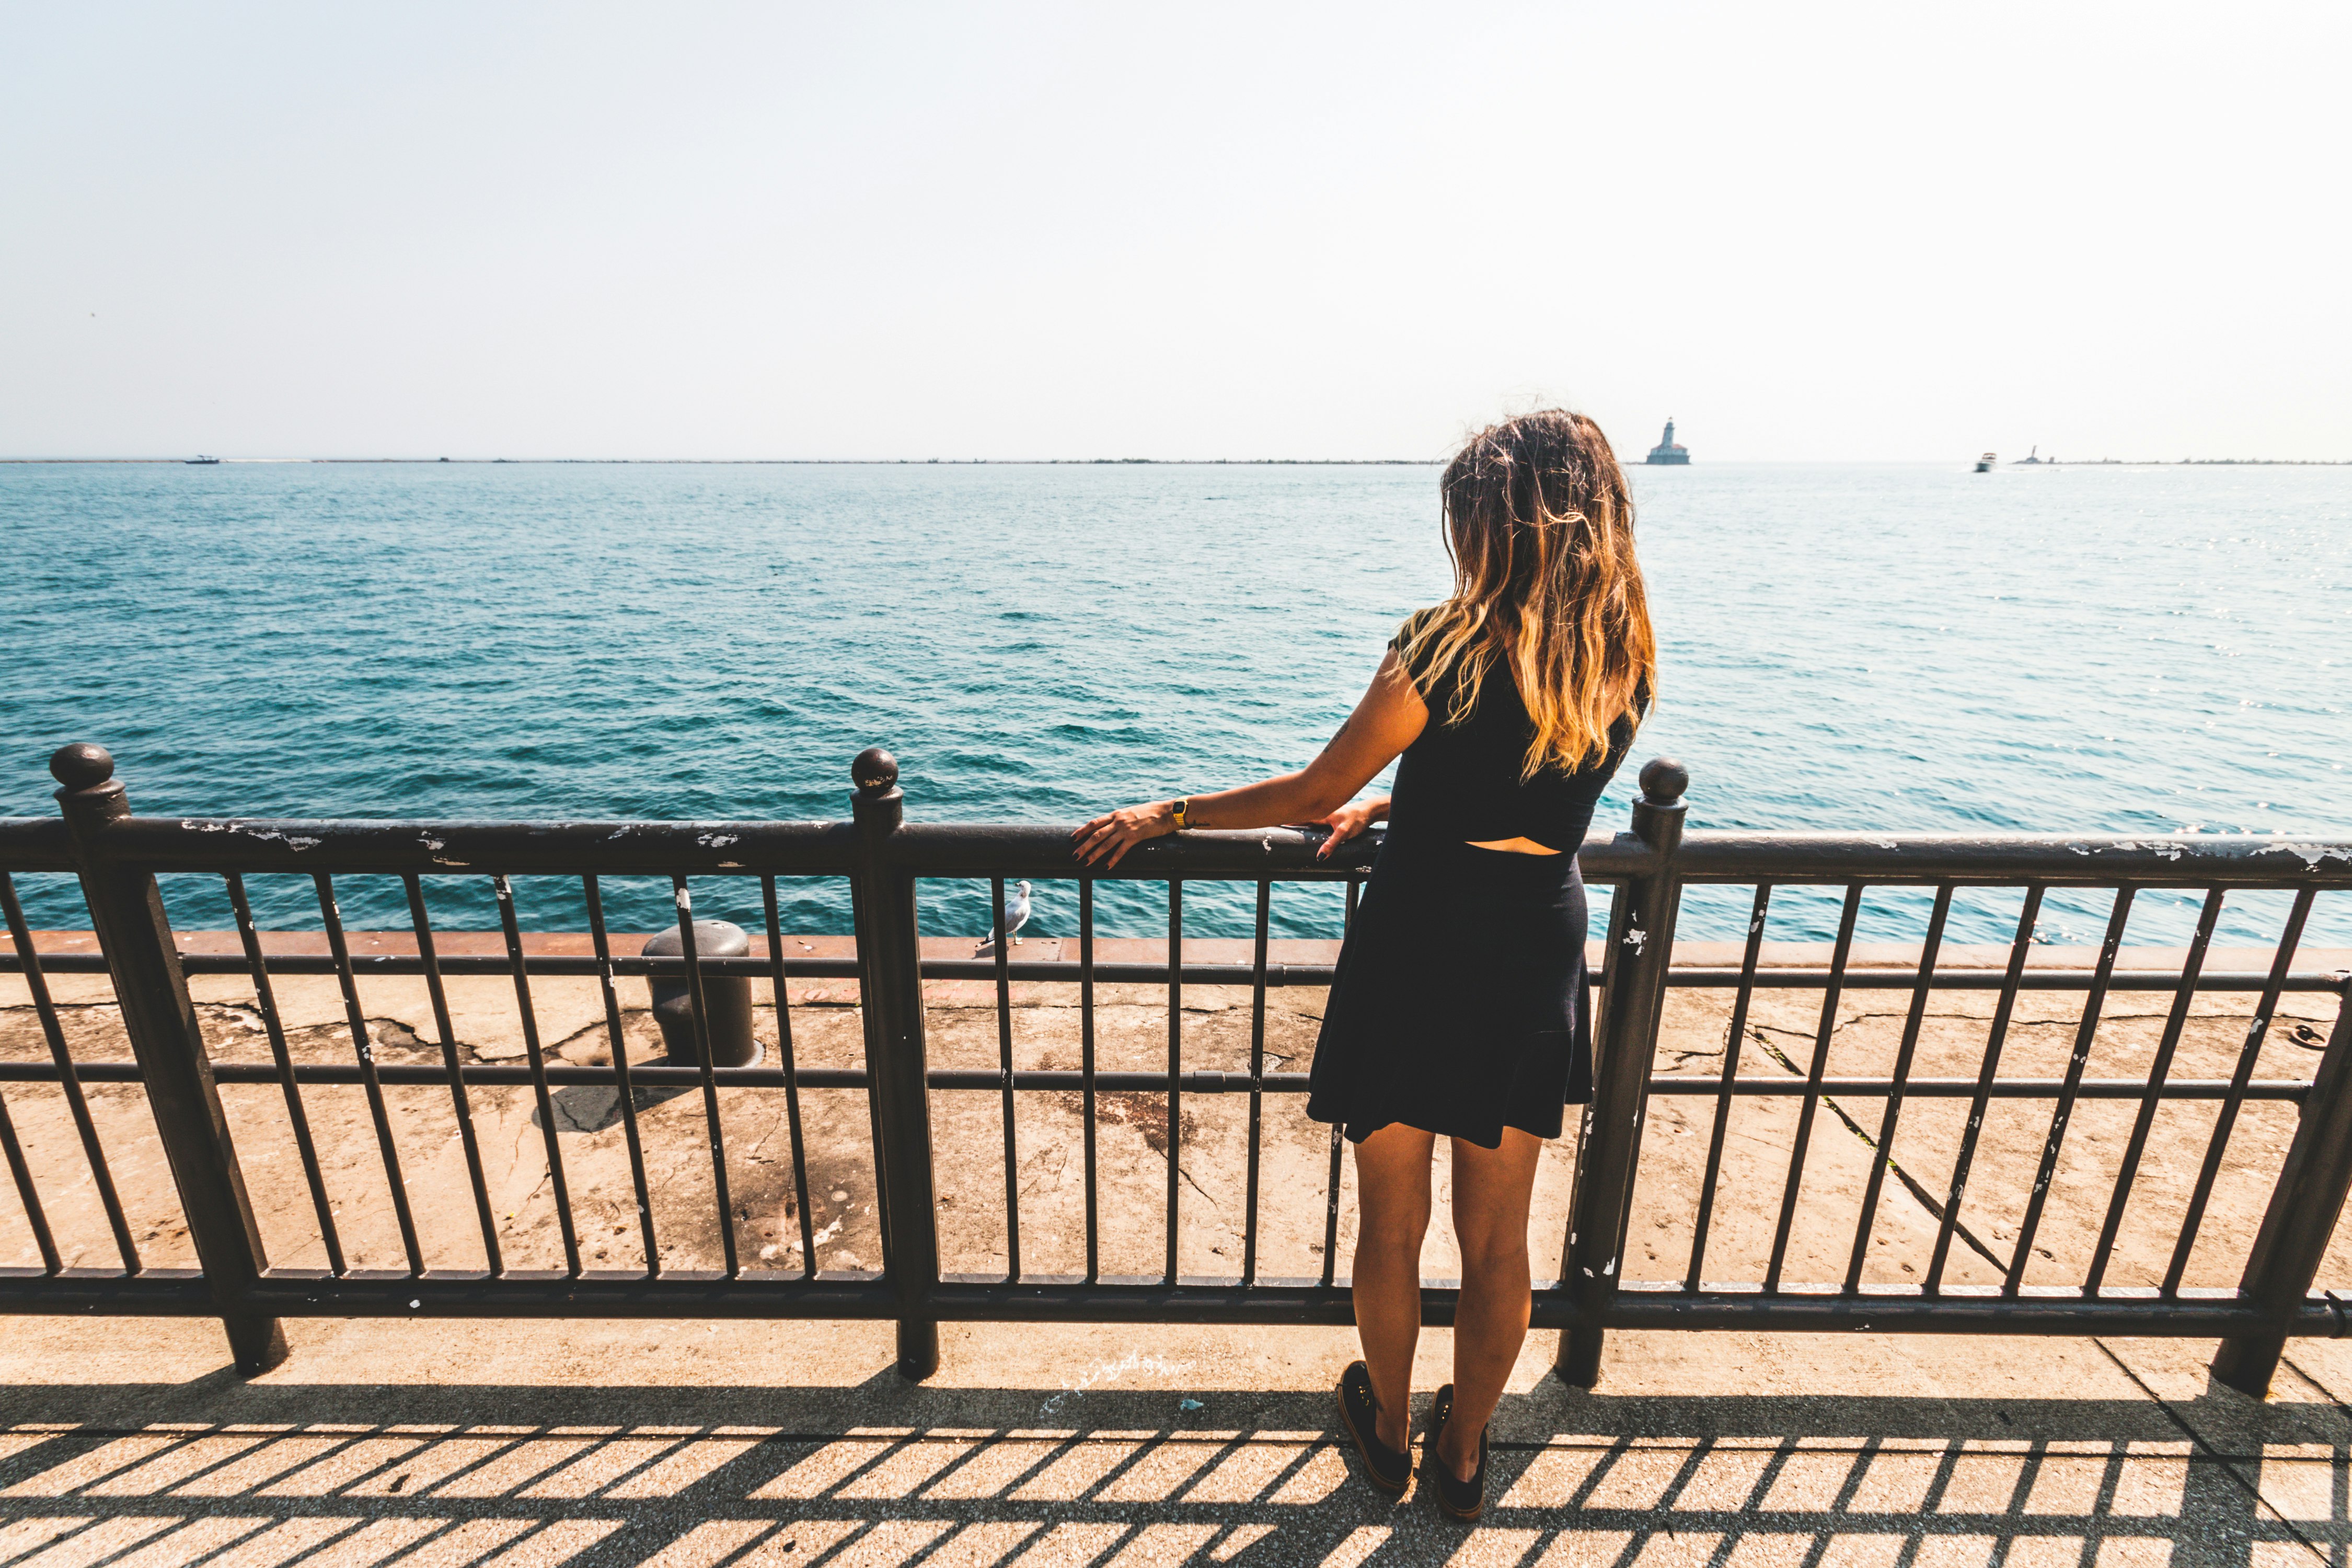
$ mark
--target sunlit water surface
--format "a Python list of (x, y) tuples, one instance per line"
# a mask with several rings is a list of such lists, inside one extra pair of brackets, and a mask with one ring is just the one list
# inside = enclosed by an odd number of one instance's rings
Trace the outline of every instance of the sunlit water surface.
[[(51, 813), (43, 759), (67, 739), (106, 743), (142, 814), (485, 817), (824, 818), (846, 816), (847, 759), (875, 742), (899, 755), (910, 817), (1066, 822), (1123, 802), (1234, 784), (1307, 760), (1354, 701), (1398, 619), (1446, 589), (1431, 467), (248, 465), (2, 468), (0, 813)], [(1664, 655), (1663, 700), (1636, 748), (1687, 763), (1693, 827), (2252, 833), (2352, 837), (2352, 468), (2062, 468), (1979, 475), (1942, 467), (1706, 465), (1635, 472), (1642, 547)], [(2041, 941), (2095, 942), (2107, 895), (2063, 891), (2044, 905)], [(1791, 889), (1777, 898), (1769, 934), (1792, 941), (1831, 934), (1837, 898)], [(984, 887), (925, 884), (928, 931), (984, 930)], [(352, 925), (404, 924), (397, 882), (353, 877), (340, 890)], [(787, 928), (845, 930), (842, 889), (786, 882)], [(2008, 942), (2020, 898), (1962, 895), (1954, 938)], [(1697, 889), (1685, 907), (1685, 935), (1737, 935), (1747, 892)], [(1279, 934), (1335, 934), (1335, 893), (1277, 889)], [(1105, 930), (1164, 930), (1162, 886), (1106, 890)], [(264, 925), (316, 925), (307, 879), (255, 879)], [(1863, 940), (1916, 936), (1924, 898), (1888, 890), (1865, 903)], [(463, 928), (496, 923), (479, 878), (435, 881), (436, 919)], [(1189, 932), (1245, 931), (1244, 893), (1188, 888)], [(540, 879), (520, 883), (526, 924), (577, 926), (577, 889)], [(669, 916), (665, 888), (608, 884), (615, 926), (650, 930)], [(216, 882), (171, 879), (174, 918), (193, 926), (230, 923)], [(68, 882), (22, 879), (36, 924), (87, 923)], [(2181, 941), (2193, 900), (2144, 897), (2131, 940)], [(2235, 900), (2222, 941), (2273, 941), (2283, 900)], [(697, 891), (703, 910), (757, 919), (757, 890), (719, 879)], [(1041, 886), (1034, 931), (1072, 930), (1074, 890)], [(2352, 943), (2352, 904), (2324, 896), (2310, 939)], [(1631, 766), (1598, 820), (1625, 824)]]

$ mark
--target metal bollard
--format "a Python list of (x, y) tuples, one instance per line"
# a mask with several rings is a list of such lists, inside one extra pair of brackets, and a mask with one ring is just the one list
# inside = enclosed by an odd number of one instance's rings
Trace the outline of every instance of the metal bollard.
[[(761, 1051), (753, 1037), (751, 985), (749, 976), (703, 974), (703, 991), (714, 1068), (747, 1067), (760, 1060)], [(698, 1065), (689, 984), (686, 975), (648, 977), (651, 1006), (671, 1062)], [(740, 958), (750, 955), (750, 939), (742, 928), (722, 921), (698, 921), (693, 923), (698, 959)], [(682, 955), (681, 934), (674, 927), (650, 936), (641, 950), (643, 956), (677, 958)]]

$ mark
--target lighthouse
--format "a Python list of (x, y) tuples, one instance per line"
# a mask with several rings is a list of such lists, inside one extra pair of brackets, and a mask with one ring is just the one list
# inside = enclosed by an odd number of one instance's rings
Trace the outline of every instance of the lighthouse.
[(1648, 452), (1645, 461), (1650, 465), (1689, 465), (1690, 458), (1687, 448), (1675, 442), (1675, 423), (1671, 417), (1665, 423), (1661, 442)]

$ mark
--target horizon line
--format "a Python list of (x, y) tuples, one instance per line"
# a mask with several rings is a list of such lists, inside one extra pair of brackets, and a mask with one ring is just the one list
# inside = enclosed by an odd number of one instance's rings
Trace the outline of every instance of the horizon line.
[[(0, 466), (105, 466), (347, 465), (485, 466), (555, 465), (582, 466), (1444, 466), (1450, 458), (729, 458), (230, 457), (200, 456), (196, 458), (161, 456), (115, 457), (0, 457)], [(2185, 458), (2174, 459), (2104, 458), (2097, 459), (2011, 459), (1996, 467), (2123, 467), (2255, 466), (2352, 467), (2352, 458)], [(1969, 464), (1971, 458), (1721, 458), (1732, 463), (1802, 463)], [(1627, 468), (1703, 467), (1706, 464), (1653, 464), (1635, 459), (1622, 462)]]

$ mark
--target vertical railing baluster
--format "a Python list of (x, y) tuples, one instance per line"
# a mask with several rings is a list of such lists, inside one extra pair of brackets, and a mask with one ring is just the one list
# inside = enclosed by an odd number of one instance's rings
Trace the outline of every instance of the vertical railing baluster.
[(2132, 888), (2118, 888), (2091, 988), (2085, 999), (2059, 1099), (2053, 1110), (2042, 1156), (2003, 1284), (2003, 1295), (2013, 1297), (2020, 1293), (2084, 1074), (2086, 1068), (2134, 898)]
[(1675, 865), (1683, 830), (1688, 774), (1677, 763), (1659, 757), (1643, 767), (1633, 816), (1633, 830), (1651, 852), (1648, 865), (1627, 879), (1612, 901), (1612, 947), (1606, 966), (1607, 989), (1592, 1099), (1587, 1114), (1561, 1273), (1576, 1300), (1580, 1321), (1561, 1335), (1556, 1365), (1563, 1382), (1587, 1388), (1597, 1383), (1604, 1339), (1599, 1319), (1614, 1299), (1672, 952), (1681, 887)]
[(725, 1274), (730, 1280), (740, 1274), (734, 1213), (727, 1173), (721, 1115), (718, 1094), (704, 982), (696, 938), (690, 894), (685, 876), (673, 874), (672, 880), (682, 954), (687, 968), (693, 1034), (698, 1062)]
[(498, 873), (492, 879), (511, 973), (534, 1095), (568, 1274), (576, 1279), (583, 1270), (578, 1238), (562, 1162), (558, 1131), (530, 992), (512, 888), (507, 875)]
[(615, 1073), (618, 1107), (621, 1111), (647, 1279), (659, 1278), (661, 1265), (648, 1180), (644, 1157), (626, 1039), (621, 1016), (610, 939), (601, 902), (601, 887), (595, 875), (582, 876), (584, 902), (598, 970), (602, 1003), (605, 1013), (610, 1052)]
[(1173, 1286), (1178, 1280), (1180, 1195), (1181, 1025), (1182, 881), (1172, 878), (1169, 881), (1167, 1129), (1165, 1283)]
[[(1592, 1041), (1594, 1094), (1598, 1093), (1598, 1072), (1602, 1048), (1601, 1032), (1606, 1029), (1611, 995), (1630, 967), (1624, 958), (1631, 905), (1625, 881), (1609, 883), (1611, 897), (1601, 945), (1601, 962), (1597, 974), (1588, 967), (1589, 1011), (1594, 1031)], [(1588, 1146), (1592, 1142), (1595, 1100), (1590, 1098), (1580, 1109), (1571, 1165), (1571, 1211), (1570, 1233), (1563, 1242), (1559, 1286), (1572, 1296), (1575, 1287), (1571, 1254), (1574, 1245), (1574, 1184), (1580, 1183), (1587, 1164)], [(1556, 1366), (1564, 1365), (1569, 1343), (1564, 1336), (1556, 1356)]]
[[(1334, 1121), (1328, 1136), (1325, 1227), (1322, 1247), (1323, 1265), (1319, 1283), (1324, 1287), (1332, 1287), (1336, 1279), (1336, 1258), (1340, 1205), (1345, 1123)], [(1345, 881), (1343, 910), (1343, 939), (1351, 934), (1359, 902), (1359, 888), (1355, 878), (1351, 873)]]
[(1270, 921), (1271, 880), (1259, 880), (1253, 959), (1249, 1102), (1248, 1107), (1244, 1258), (1240, 1282), (1245, 1286), (1254, 1283), (1256, 1272), (1260, 1179), (1260, 1156)]
[(1721, 1070), (1706, 1165), (1695, 1221), (1692, 1246), (1685, 1289), (1695, 1293), (1701, 1289), (1704, 1261), (1733, 1100), (1733, 1086), (1741, 1055), (1767, 920), (1771, 885), (1760, 882), (1756, 886), (1742, 961), (1740, 978), (1727, 1030), (1725, 1058)]
[(2280, 939), (2254, 1016), (2247, 1030), (2227, 1095), (2220, 1110), (2162, 1286), (2162, 1293), (2168, 1300), (2177, 1296), (2255, 1066), (2315, 895), (2315, 889), (2305, 888), (2298, 891)]
[(1082, 1110), (1085, 1183), (1086, 1282), (1093, 1284), (1099, 1278), (1096, 1099), (1096, 1035), (1094, 953), (1094, 879), (1082, 878), (1079, 886)]
[(2045, 888), (2033, 882), (2027, 889), (2002, 986), (1988, 1034), (1987, 1045), (1954, 1167), (1934, 1251), (1921, 1289), (1930, 1296), (1939, 1292), (1950, 1247), (1958, 1226), (1975, 1154), (2032, 942)]
[(1763, 1288), (1767, 1295), (1779, 1291), (1810, 1144), (1810, 1138), (1819, 1108), (1822, 1085), (1837, 1026), (1837, 1014), (1864, 886), (1857, 882), (1847, 885), (1824, 997), (1811, 1059)]
[(1891, 1086), (1874, 1147), (1843, 1289), (1847, 1294), (1858, 1293), (1886, 1172), (1894, 1164), (1894, 1146), (1906, 1089), (1920, 1037), (1954, 893), (1952, 883), (1938, 884), (1922, 948), (1906, 1023), (1890, 1079)]
[(2149, 1067), (2148, 1076), (2126, 1148), (2118, 1163), (2116, 1180), (2083, 1287), (2085, 1298), (2098, 1297), (2155, 1118), (2161, 1104), (2169, 1069), (2197, 994), (2200, 976), (2226, 896), (2225, 889), (2217, 886), (2208, 891), (2190, 945), (2184, 955), (2183, 966), (2164, 1030)]
[(111, 830), (131, 815), (122, 784), (113, 779), (113, 759), (101, 747), (75, 743), (59, 749), (50, 763), (92, 925), (109, 966), (128, 1037), (141, 1068), (149, 1107), (170, 1164), (190, 1235), (240, 1373), (252, 1376), (283, 1361), (287, 1349), (278, 1321), (250, 1305), (268, 1265), (157, 883), (151, 871), (120, 858), (111, 847)]
[(57, 1248), (10, 1114), (6, 1105), (5, 1094), (0, 1094), (0, 1152), (4, 1152), (30, 1230), (43, 1260), (44, 1273), (53, 1277), (62, 1271), (62, 1259)]
[[(2242, 1276), (2239, 1294), (2253, 1306), (2284, 1315), (2302, 1305), (2328, 1248), (2352, 1184), (2352, 976), (2343, 976), (2337, 991), (2338, 1011), (2307, 1095), (2301, 1105), (2297, 1127)], [(2284, 1335), (2271, 1331), (2224, 1339), (2211, 1364), (2217, 1379), (2256, 1398), (2263, 1397), (2284, 1346)]]
[[(29, 1226), (43, 1259), (44, 1272), (54, 1277), (64, 1268), (4, 1095), (0, 1093), (0, 1149), (4, 1152)], [(38, 1015), (54, 1016), (44, 980), (39, 977), (38, 961), (8, 873), (0, 870), (0, 901), (5, 901), (9, 934), (19, 957), (20, 970), (27, 978)]]
[(485, 1251), (486, 1270), (493, 1279), (504, 1274), (502, 1254), (498, 1239), (496, 1220), (463, 1074), (433, 932), (419, 876), (410, 873), (404, 876), (404, 889), (442, 1055)]
[(939, 1357), (937, 1323), (930, 1299), (940, 1279), (935, 1186), (926, 1075), (927, 1062), (914, 876), (893, 856), (891, 839), (905, 817), (896, 760), (880, 748), (869, 748), (852, 761), (853, 805), (858, 855), (855, 896), (860, 991), (877, 1145), (876, 1163), (887, 1270), (898, 1301), (897, 1367), (902, 1377), (918, 1382), (936, 1372)]
[(772, 996), (777, 1024), (780, 1063), (783, 1074), (795, 1195), (803, 1242), (803, 1279), (814, 1279), (815, 1273), (814, 1225), (811, 1215), (803, 1127), (798, 1089), (795, 1049), (793, 1037), (776, 884), (773, 875), (761, 876), (763, 910), (770, 950)]
[(1344, 1124), (1335, 1121), (1329, 1132), (1327, 1176), (1325, 1226), (1322, 1247), (1323, 1262), (1319, 1283), (1326, 1287), (1333, 1286), (1336, 1277), (1336, 1258), (1341, 1194), (1344, 1142)]
[(1009, 979), (1009, 936), (1006, 919), (1003, 878), (992, 878), (992, 942), (1000, 1062), (1000, 1082), (1005, 1188), (1008, 1282), (1017, 1282), (1022, 1277), (1019, 1203), (1019, 1174)]
[(396, 1224), (412, 1276), (424, 1274), (425, 1262), (363, 1010), (359, 996), (331, 876), (321, 871), (311, 878), (330, 946), (393, 1205)]
[(340, 1278), (348, 1271), (317, 1151), (265, 960), (241, 875), (231, 871), (224, 876), (255, 991), (257, 1010), (261, 1016), (320, 1234), (331, 1275)]
[[(47, 1048), (58, 1068), (59, 1084), (73, 1121), (125, 1274), (137, 1275), (143, 1268), (120, 1199), (39, 961), (11, 880), (0, 876), (0, 890), (11, 938), (20, 956), (21, 967)], [(38, 1213), (37, 1202), (30, 1198), (29, 1174), (23, 1190), (28, 1196), (28, 1214)], [(36, 1227), (46, 1233), (44, 1221)]]

